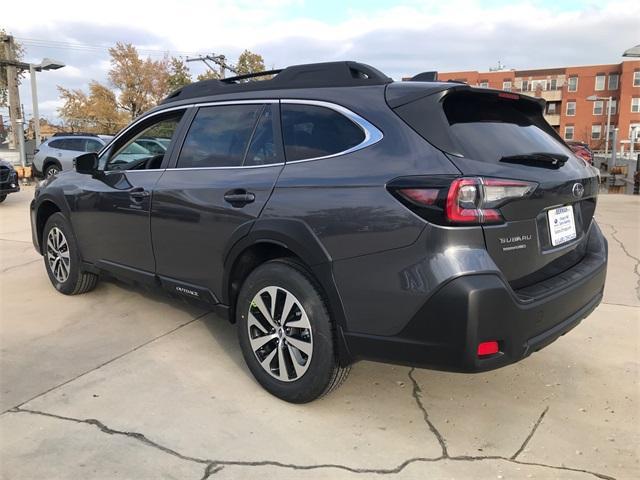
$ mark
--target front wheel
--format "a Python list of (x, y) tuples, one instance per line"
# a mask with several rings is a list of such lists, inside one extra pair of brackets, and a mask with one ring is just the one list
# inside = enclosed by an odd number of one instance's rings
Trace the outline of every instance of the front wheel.
[(91, 290), (97, 285), (98, 275), (82, 270), (82, 264), (76, 241), (69, 223), (62, 213), (53, 213), (46, 222), (42, 240), (44, 259), (46, 270), (52, 284), (59, 292), (69, 295), (81, 294)]
[(335, 349), (333, 324), (320, 288), (317, 282), (304, 266), (287, 258), (270, 261), (258, 267), (248, 276), (241, 289), (236, 306), (236, 316), (239, 340), (245, 361), (255, 378), (267, 391), (286, 401), (294, 403), (306, 403), (326, 394), (338, 387), (347, 378), (350, 367), (343, 368), (339, 366)]
[(45, 178), (47, 179), (54, 176), (58, 174), (61, 170), (56, 164), (52, 164), (45, 169), (44, 174)]
[(0, 203), (1, 203), (6, 199), (7, 195), (8, 194), (1, 194), (0, 197)]

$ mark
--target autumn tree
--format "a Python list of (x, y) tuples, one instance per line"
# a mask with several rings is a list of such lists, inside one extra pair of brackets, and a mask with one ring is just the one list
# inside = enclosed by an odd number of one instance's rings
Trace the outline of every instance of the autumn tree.
[(111, 68), (108, 75), (111, 85), (119, 90), (118, 103), (121, 108), (129, 113), (132, 120), (148, 109), (158, 103), (170, 93), (171, 87), (169, 80), (170, 76), (169, 64), (170, 60), (165, 56), (162, 60), (142, 59), (133, 45), (118, 42), (115, 47), (108, 50), (111, 56)]
[(217, 72), (212, 70), (207, 70), (197, 76), (197, 81), (209, 80), (216, 79), (222, 79), (221, 75)]
[(66, 126), (73, 131), (83, 131), (92, 133), (113, 134), (125, 126), (128, 120), (126, 113), (118, 109), (118, 105), (115, 93), (106, 86), (92, 80), (89, 85), (89, 95), (81, 90), (69, 90), (58, 86), (61, 98), (65, 101), (63, 105), (58, 111)]

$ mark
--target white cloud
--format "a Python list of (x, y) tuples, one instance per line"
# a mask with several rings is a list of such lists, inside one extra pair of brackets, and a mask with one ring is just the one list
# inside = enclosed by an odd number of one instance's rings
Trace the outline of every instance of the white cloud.
[[(279, 67), (298, 63), (344, 59), (351, 59), (370, 63), (396, 78), (425, 70), (487, 69), (499, 60), (510, 67), (521, 68), (619, 62), (622, 51), (638, 42), (638, 19), (640, 15), (640, 2), (623, 0), (606, 3), (600, 2), (573, 9), (549, 3), (528, 1), (487, 7), (480, 1), (460, 0), (438, 1), (408, 1), (403, 5), (370, 11), (352, 8), (333, 20), (330, 9), (314, 19), (290, 12), (304, 12), (301, 0), (231, 1), (206, 1), (187, 0), (175, 3), (111, 0), (107, 8), (88, 14), (86, 2), (74, 1), (65, 2), (65, 8), (54, 2), (37, 2), (28, 10), (15, 1), (3, 7), (3, 25), (17, 37), (106, 46), (102, 49), (50, 49), (29, 44), (26, 56), (59, 58), (70, 66), (58, 72), (39, 75), (42, 101), (56, 98), (55, 82), (71, 88), (83, 87), (92, 79), (105, 81), (109, 66), (106, 48), (117, 41), (132, 42), (141, 48), (191, 52), (222, 52), (232, 59), (246, 47), (262, 54), (268, 66)], [(196, 73), (202, 69), (201, 65), (189, 64)], [(327, 10), (336, 3), (327, 0)]]

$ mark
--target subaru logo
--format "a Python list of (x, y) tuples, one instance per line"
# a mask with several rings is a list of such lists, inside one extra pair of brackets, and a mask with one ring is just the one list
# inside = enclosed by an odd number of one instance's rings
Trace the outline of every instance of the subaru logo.
[(581, 198), (583, 196), (584, 192), (584, 186), (580, 183), (575, 183), (573, 186), (572, 190), (573, 196), (577, 198)]

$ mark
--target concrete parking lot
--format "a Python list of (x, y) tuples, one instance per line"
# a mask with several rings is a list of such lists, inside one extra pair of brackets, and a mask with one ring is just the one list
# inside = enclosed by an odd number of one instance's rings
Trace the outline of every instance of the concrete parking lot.
[(164, 295), (113, 281), (104, 281), (90, 294), (67, 298), (51, 288), (40, 256), (32, 248), (27, 209), (34, 190), (27, 188), (0, 204), (0, 477), (8, 479), (62, 478), (129, 479), (251, 479), (256, 478), (335, 479), (391, 478), (404, 479), (447, 478), (640, 478), (640, 197), (602, 195), (596, 216), (609, 241), (610, 260), (604, 303), (576, 329), (525, 361), (497, 371), (474, 375), (453, 374), (364, 362), (355, 365), (347, 384), (325, 399), (303, 406), (289, 405), (265, 393), (252, 378), (237, 347), (234, 326), (204, 310)]

